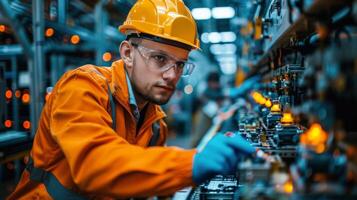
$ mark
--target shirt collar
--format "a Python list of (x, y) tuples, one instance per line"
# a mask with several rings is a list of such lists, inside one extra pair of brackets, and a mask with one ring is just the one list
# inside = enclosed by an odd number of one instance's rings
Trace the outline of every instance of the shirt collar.
[(128, 89), (129, 95), (129, 103), (131, 106), (132, 111), (136, 120), (137, 121), (138, 121), (140, 117), (140, 113), (138, 108), (134, 94), (132, 86), (128, 75), (127, 72), (125, 72)]

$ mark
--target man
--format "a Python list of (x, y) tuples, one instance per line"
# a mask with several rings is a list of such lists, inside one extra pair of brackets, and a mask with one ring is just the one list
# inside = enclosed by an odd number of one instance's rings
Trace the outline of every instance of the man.
[(193, 65), (186, 62), (190, 50), (199, 48), (195, 23), (189, 11), (181, 0), (139, 0), (132, 8), (120, 30), (128, 38), (120, 44), (121, 60), (115, 62), (108, 68), (86, 65), (66, 73), (57, 83), (51, 96), (44, 107), (34, 141), (29, 162), (16, 189), (9, 199), (108, 199), (136, 197), (144, 197), (170, 194), (184, 187), (197, 184), (219, 173), (229, 173), (234, 172), (239, 155), (252, 153), (254, 149), (240, 137), (231, 137), (220, 136), (213, 138), (203, 151), (185, 150), (169, 147), (162, 147), (166, 138), (166, 126), (162, 120), (165, 115), (158, 105), (166, 103), (170, 98), (181, 75), (188, 75), (192, 71)]

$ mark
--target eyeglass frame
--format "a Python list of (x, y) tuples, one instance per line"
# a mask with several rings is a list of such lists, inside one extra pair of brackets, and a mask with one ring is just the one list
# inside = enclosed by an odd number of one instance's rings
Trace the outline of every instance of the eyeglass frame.
[[(142, 51), (143, 50), (147, 52), (151, 52), (151, 54), (155, 54), (152, 52), (156, 52), (157, 55), (165, 56), (164, 57), (169, 59), (172, 62), (167, 63), (160, 67), (156, 67), (158, 71), (161, 71), (159, 72), (163, 73), (169, 70), (173, 67), (175, 67), (174, 70), (176, 74), (180, 74), (181, 77), (187, 77), (191, 75), (195, 67), (194, 63), (183, 61), (172, 56), (168, 55), (164, 52), (159, 50), (155, 50), (144, 46), (140, 44), (132, 42), (130, 42), (131, 45), (138, 50), (138, 53), (149, 62), (151, 58), (150, 55), (144, 55)], [(179, 72), (178, 70), (179, 68), (178, 63), (181, 62), (184, 64), (182, 68), (182, 72)], [(185, 68), (186, 66), (187, 73), (188, 74), (184, 74)], [(146, 64), (150, 66), (150, 64), (145, 62)], [(156, 63), (156, 66), (159, 65)], [(158, 62), (159, 61), (156, 61), (154, 62)], [(145, 54), (150, 54), (148, 53), (147, 53)], [(191, 67), (187, 67), (187, 66), (189, 66)]]

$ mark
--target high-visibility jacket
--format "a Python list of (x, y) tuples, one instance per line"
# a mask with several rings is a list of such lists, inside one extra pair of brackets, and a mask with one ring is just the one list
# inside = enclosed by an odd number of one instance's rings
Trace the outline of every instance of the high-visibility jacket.
[[(167, 128), (162, 119), (166, 116), (159, 106), (149, 103), (143, 122), (139, 130), (136, 130), (136, 121), (129, 104), (129, 94), (123, 60), (119, 60), (113, 63), (111, 67), (98, 67), (91, 65), (86, 65), (66, 73), (57, 83), (43, 109), (31, 152), (35, 167), (51, 172), (64, 187), (92, 199), (109, 199), (135, 197), (145, 197), (157, 195), (168, 195), (184, 187), (193, 185), (192, 174), (192, 163), (195, 150), (185, 150), (173, 147), (147, 147), (152, 135), (152, 124), (160, 121), (160, 135), (158, 144), (163, 145), (167, 135)], [(24, 170), (20, 181), (15, 190), (7, 199), (51, 199), (44, 184), (30, 180), (28, 171)], [(110, 106), (106, 82), (107, 80), (116, 102), (116, 132), (112, 128), (112, 119), (110, 113)], [(99, 70), (102, 76), (94, 71)]]

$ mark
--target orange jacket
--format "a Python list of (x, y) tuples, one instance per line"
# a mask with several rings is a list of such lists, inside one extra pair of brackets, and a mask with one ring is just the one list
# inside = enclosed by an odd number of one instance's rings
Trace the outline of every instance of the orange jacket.
[[(90, 65), (86, 65), (66, 73), (57, 83), (51, 95), (42, 112), (38, 128), (31, 153), (35, 166), (51, 172), (58, 180), (64, 186), (94, 199), (103, 199), (152, 196), (157, 195), (168, 195), (184, 187), (193, 185), (192, 176), (192, 163), (195, 150), (184, 150), (172, 147), (147, 147), (152, 135), (152, 124), (160, 119), (161, 130), (159, 144), (163, 145), (166, 139), (167, 129), (162, 119), (165, 115), (159, 106), (150, 104), (147, 109), (144, 121), (140, 129), (136, 131), (136, 123), (129, 104), (129, 97), (123, 61), (119, 60), (113, 63), (112, 67), (97, 67)], [(32, 199), (36, 197), (42, 199), (51, 199), (46, 190), (44, 185), (29, 180), (29, 173), (25, 170), (15, 191), (7, 198), (12, 199)], [(106, 81), (104, 77), (95, 72), (94, 67), (106, 77), (113, 92), (113, 96), (117, 101), (116, 109), (117, 117), (116, 133), (112, 128), (112, 119), (109, 111), (110, 107)]]

